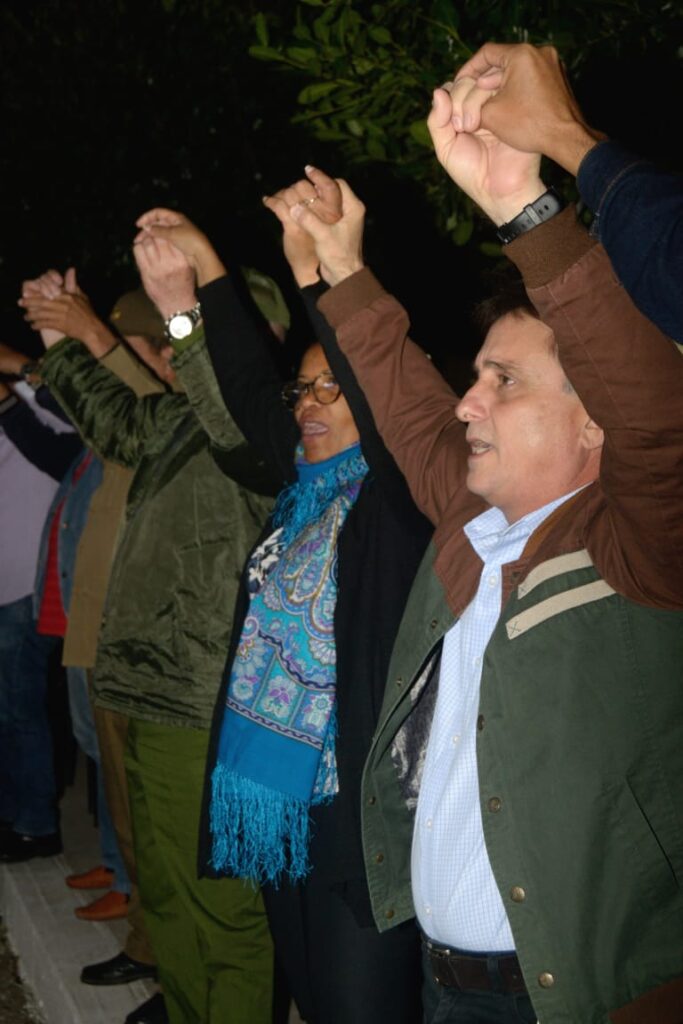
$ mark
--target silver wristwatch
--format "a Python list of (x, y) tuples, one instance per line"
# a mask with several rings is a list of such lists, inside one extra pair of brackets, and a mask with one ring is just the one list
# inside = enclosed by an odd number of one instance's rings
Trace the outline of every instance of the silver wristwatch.
[(179, 341), (189, 336), (201, 320), (201, 306), (198, 301), (195, 306), (189, 310), (176, 312), (164, 321), (165, 336), (171, 341)]

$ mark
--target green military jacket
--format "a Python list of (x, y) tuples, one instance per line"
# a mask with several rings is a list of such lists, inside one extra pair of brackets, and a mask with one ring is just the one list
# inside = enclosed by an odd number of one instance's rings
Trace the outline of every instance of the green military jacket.
[[(605, 432), (599, 478), (557, 508), (531, 536), (520, 559), (503, 567), (501, 614), (484, 656), (477, 733), (480, 805), (488, 857), (509, 919), (528, 990), (541, 1024), (679, 1024), (683, 1019), (683, 611), (683, 363), (673, 344), (636, 310), (622, 289), (603, 250), (588, 239), (567, 211), (509, 245), (540, 316), (554, 331), (561, 364), (590, 416)], [(391, 661), (384, 704), (362, 778), (363, 839), (366, 869), (377, 926), (385, 930), (414, 914), (409, 876), (413, 820), (435, 698), (441, 640), (475, 595), (482, 565), (462, 528), (486, 506), (468, 491), (465, 428), (455, 415), (457, 397), (407, 335), (407, 316), (365, 269), (329, 291), (320, 303), (369, 400), (379, 431), (405, 475), (417, 504), (437, 527), (406, 607)]]
[(100, 456), (135, 470), (112, 570), (99, 639), (94, 685), (96, 704), (135, 717), (163, 724), (209, 728), (230, 637), (234, 603), (244, 562), (271, 508), (274, 489), (260, 461), (246, 443), (223, 406), (217, 384), (201, 363), (209, 359), (201, 336), (174, 360), (185, 393), (152, 395), (139, 399), (77, 341), (67, 339), (48, 351), (43, 362), (43, 377), (80, 431), (84, 439)]
[[(680, 975), (683, 938), (683, 831), (683, 744), (681, 740), (681, 684), (683, 680), (683, 615), (679, 612), (642, 606), (619, 596), (597, 573), (585, 549), (540, 561), (513, 589), (486, 651), (482, 676), (477, 743), (481, 809), (489, 859), (505, 905), (528, 988), (541, 1024), (605, 1024), (609, 1020), (665, 1022), (677, 1019), (665, 1016), (609, 1016), (639, 995)], [(410, 883), (410, 855), (415, 805), (436, 687), (441, 639), (456, 620), (433, 569), (435, 550), (431, 547), (415, 580), (391, 663), (385, 701), (363, 779), (363, 831), (367, 876), (378, 927), (384, 929), (414, 915)], [(506, 566), (507, 583), (520, 576), (521, 562)]]

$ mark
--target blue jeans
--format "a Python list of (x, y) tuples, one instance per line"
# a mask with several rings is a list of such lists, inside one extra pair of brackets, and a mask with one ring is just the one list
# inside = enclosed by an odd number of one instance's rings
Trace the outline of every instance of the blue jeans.
[(112, 890), (130, 895), (130, 882), (119, 849), (105, 794), (99, 747), (90, 698), (87, 669), (70, 666), (66, 668), (69, 697), (69, 703), (73, 734), (82, 751), (95, 762), (97, 773), (97, 806), (102, 863), (114, 873)]
[(46, 688), (49, 656), (57, 644), (57, 638), (41, 636), (36, 632), (33, 616), (32, 599), (31, 595), (0, 607), (0, 819), (10, 823), (17, 833), (41, 837), (56, 832), (58, 825), (52, 737), (46, 708)]

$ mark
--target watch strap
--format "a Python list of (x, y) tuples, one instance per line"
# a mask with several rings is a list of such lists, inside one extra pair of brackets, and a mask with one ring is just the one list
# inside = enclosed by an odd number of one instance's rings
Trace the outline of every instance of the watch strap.
[(497, 230), (497, 236), (502, 243), (506, 244), (550, 219), (564, 209), (565, 205), (564, 201), (554, 187), (551, 187), (537, 199), (524, 207), (522, 211), (510, 221), (500, 226)]

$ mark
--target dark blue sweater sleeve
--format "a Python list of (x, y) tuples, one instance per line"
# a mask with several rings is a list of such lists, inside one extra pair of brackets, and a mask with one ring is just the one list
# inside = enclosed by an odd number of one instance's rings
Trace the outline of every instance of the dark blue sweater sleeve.
[(577, 185), (584, 201), (596, 216), (593, 229), (607, 252), (618, 277), (639, 309), (665, 333), (678, 342), (683, 342), (683, 176), (662, 171), (612, 142), (603, 142), (591, 149), (583, 159), (577, 177)]
[(25, 402), (19, 400), (4, 411), (0, 418), (0, 423), (7, 436), (28, 461), (40, 470), (56, 480), (61, 481), (77, 456), (83, 449), (83, 443), (78, 434), (57, 433), (48, 426), (41, 422)]

